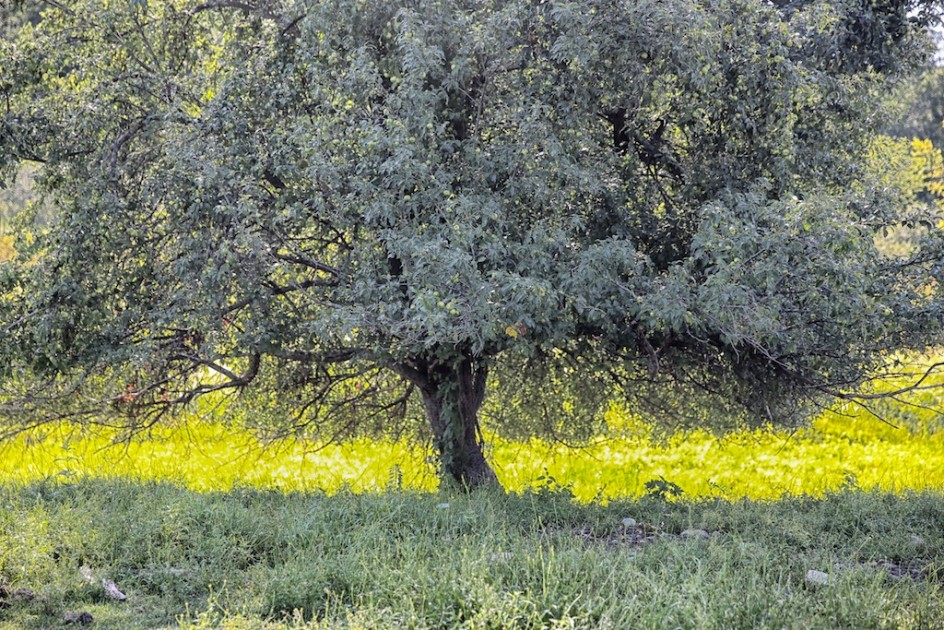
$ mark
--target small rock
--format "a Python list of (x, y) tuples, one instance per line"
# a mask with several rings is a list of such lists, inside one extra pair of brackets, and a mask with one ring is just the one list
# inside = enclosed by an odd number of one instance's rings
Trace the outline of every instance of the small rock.
[(926, 543), (925, 539), (921, 536), (916, 534), (911, 534), (910, 538), (913, 544), (920, 547), (925, 547)]
[(637, 523), (636, 519), (630, 517), (626, 517), (621, 520), (622, 525), (627, 528), (636, 527)]
[(512, 552), (497, 552), (489, 555), (488, 559), (492, 562), (499, 561), (504, 561), (511, 560), (513, 556)]
[(709, 539), (710, 535), (708, 532), (702, 529), (685, 529), (680, 535), (684, 538)]
[(439, 503), (441, 504), (437, 504), (436, 507), (438, 509), (446, 509), (449, 507), (449, 503)]
[(105, 594), (112, 599), (122, 601), (127, 599), (126, 595), (118, 589), (117, 585), (112, 580), (102, 579), (102, 585), (105, 591)]
[(827, 573), (811, 569), (806, 572), (806, 581), (811, 584), (822, 585), (828, 585), (829, 581), (829, 576)]
[[(100, 583), (104, 590), (107, 597), (121, 601), (127, 599), (127, 596), (119, 590), (115, 582), (105, 578), (101, 578)], [(91, 568), (83, 565), (79, 567), (80, 574), (85, 581), (93, 585), (98, 582)]]
[(25, 588), (20, 588), (18, 589), (14, 589), (12, 592), (13, 599), (19, 601), (27, 601), (31, 600), (35, 598), (35, 592), (29, 589)]
[(64, 615), (64, 622), (68, 624), (74, 624), (87, 625), (94, 622), (94, 617), (88, 612), (84, 611), (79, 613), (67, 612)]

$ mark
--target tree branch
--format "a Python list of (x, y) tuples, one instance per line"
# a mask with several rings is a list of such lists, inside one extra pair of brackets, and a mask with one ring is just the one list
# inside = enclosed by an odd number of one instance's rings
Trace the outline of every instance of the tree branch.
[(298, 24), (307, 14), (302, 15), (290, 20), (285, 19), (277, 15), (269, 10), (255, 4), (239, 0), (210, 0), (191, 9), (191, 15), (210, 10), (227, 9), (235, 9), (244, 11), (275, 22), (281, 27), (281, 36), (287, 36), (296, 37), (301, 33)]
[(854, 402), (866, 400), (878, 400), (892, 398), (920, 389), (923, 382), (927, 380), (938, 368), (944, 367), (944, 361), (932, 364), (916, 382), (908, 386), (889, 392), (870, 394), (864, 394), (833, 392), (822, 389), (823, 392), (844, 400), (849, 400)]
[(328, 273), (340, 279), (341, 274), (340, 270), (336, 268), (300, 255), (294, 255), (274, 253), (273, 255), (276, 259), (295, 264), (308, 267), (317, 271), (321, 271), (325, 273)]

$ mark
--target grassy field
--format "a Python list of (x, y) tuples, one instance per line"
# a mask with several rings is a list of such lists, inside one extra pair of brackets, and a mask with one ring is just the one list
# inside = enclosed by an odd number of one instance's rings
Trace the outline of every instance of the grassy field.
[[(895, 429), (874, 421), (853, 426), (837, 417), (791, 435), (760, 431), (720, 439), (701, 432), (681, 434), (661, 443), (643, 435), (615, 437), (576, 452), (541, 443), (495, 445), (492, 455), (512, 493), (453, 494), (436, 490), (431, 465), (407, 445), (364, 442), (309, 452), (299, 443), (261, 451), (245, 434), (199, 422), (130, 446), (108, 446), (107, 434), (84, 435), (62, 426), (5, 446), (0, 461), (0, 629), (63, 627), (70, 620), (111, 628), (944, 628), (944, 470), (941, 432)], [(826, 574), (826, 585), (807, 579), (810, 570)], [(113, 599), (112, 584), (126, 599)]]
[(265, 447), (248, 433), (220, 423), (221, 417), (197, 414), (140, 442), (113, 444), (115, 434), (60, 425), (40, 429), (0, 446), (0, 629), (61, 627), (84, 623), (103, 628), (851, 628), (944, 629), (944, 433), (939, 415), (918, 409), (889, 407), (882, 412), (898, 429), (854, 408), (840, 408), (793, 432), (758, 430), (720, 437), (694, 430), (657, 440), (648, 427), (612, 410), (609, 432), (580, 450), (537, 441), (519, 444), (493, 438), (488, 454), (508, 492), (492, 491), (469, 495), (440, 489), (426, 450), (404, 443), (365, 441), (339, 445), (282, 443)]
[[(611, 412), (612, 433), (579, 450), (535, 440), (524, 444), (493, 439), (488, 453), (505, 488), (517, 493), (529, 489), (566, 487), (581, 502), (641, 496), (657, 484), (691, 498), (774, 499), (786, 494), (822, 496), (825, 492), (848, 486), (886, 491), (944, 489), (944, 432), (931, 422), (894, 428), (862, 413), (855, 416), (827, 413), (810, 427), (791, 432), (767, 430), (748, 431), (720, 437), (704, 431), (681, 432), (664, 439), (654, 439), (645, 427)], [(74, 427), (60, 426), (37, 431), (0, 446), (0, 482), (25, 484), (50, 478), (130, 478), (143, 481), (173, 481), (193, 490), (211, 491), (243, 486), (287, 491), (374, 492), (395, 489), (434, 491), (439, 483), (427, 451), (414, 445), (370, 440), (321, 447), (305, 443), (283, 443), (264, 447), (250, 434), (216, 423), (193, 418), (174, 428), (158, 429), (147, 441), (113, 445), (113, 432), (86, 433)]]
[[(704, 500), (668, 502), (654, 497), (605, 505), (575, 503), (562, 493), (452, 495), (444, 493), (334, 494), (239, 489), (225, 493), (201, 493), (166, 484), (97, 479), (68, 484), (52, 481), (0, 488), (0, 629), (62, 627), (67, 618), (84, 619), (102, 628), (834, 628), (944, 628), (944, 496), (932, 493), (883, 494), (855, 491), (770, 502)], [(808, 578), (809, 570), (821, 571), (824, 585)], [(109, 579), (126, 599), (113, 599)]]

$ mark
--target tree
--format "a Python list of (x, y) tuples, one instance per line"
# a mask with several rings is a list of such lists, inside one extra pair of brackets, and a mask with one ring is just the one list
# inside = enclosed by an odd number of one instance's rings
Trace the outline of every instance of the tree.
[(40, 13), (45, 3), (38, 0), (4, 0), (0, 5), (0, 37), (7, 38), (12, 38), (16, 36), (16, 32), (26, 23), (37, 24), (40, 19)]
[[(38, 184), (56, 203), (61, 217), (49, 233), (19, 245), (19, 263), (3, 266), (2, 368), (8, 389), (6, 425), (38, 423), (63, 392), (58, 415), (118, 411), (139, 428), (170, 408), (216, 390), (238, 391), (295, 408), (296, 428), (366, 422), (387, 426), (421, 401), (445, 475), (472, 486), (495, 480), (481, 448), (479, 416), (490, 382), (528, 407), (542, 407), (545, 386), (569, 388), (576, 400), (599, 400), (618, 390), (635, 402), (685, 403), (697, 391), (739, 413), (785, 422), (875, 376), (889, 349), (924, 348), (941, 340), (942, 233), (925, 206), (910, 205), (912, 192), (893, 185), (873, 151), (879, 94), (920, 59), (934, 2), (703, 0), (650, 1), (412, 0), (81, 2), (55, 5), (0, 52), (0, 162), (8, 174), (23, 160), (42, 164)], [(907, 257), (883, 256), (875, 249), (875, 234), (903, 223), (929, 226)]]
[(905, 107), (901, 119), (889, 129), (893, 135), (909, 138), (930, 139), (936, 147), (944, 146), (944, 67), (934, 67), (923, 72), (914, 84), (906, 85), (898, 96)]

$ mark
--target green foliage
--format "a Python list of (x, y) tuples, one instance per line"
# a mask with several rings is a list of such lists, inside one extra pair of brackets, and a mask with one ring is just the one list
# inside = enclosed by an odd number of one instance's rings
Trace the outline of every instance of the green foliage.
[(680, 497), (685, 493), (679, 485), (667, 480), (660, 476), (658, 479), (647, 481), (645, 485), (647, 492), (647, 496), (662, 500), (666, 500)]
[(904, 87), (901, 94), (896, 95), (903, 110), (900, 121), (891, 128), (890, 132), (901, 137), (930, 139), (936, 147), (944, 147), (944, 95), (944, 67), (934, 67), (925, 71), (911, 84)]
[[(849, 492), (820, 499), (798, 498), (776, 503), (667, 502), (656, 500), (580, 507), (552, 493), (511, 496), (500, 493), (362, 496), (264, 492), (194, 493), (167, 485), (120, 482), (47, 483), (0, 489), (0, 601), (5, 602), (0, 628), (57, 627), (66, 611), (89, 611), (101, 628), (180, 626), (184, 628), (588, 628), (663, 627), (806, 628), (939, 627), (944, 621), (940, 576), (944, 501), (939, 494), (890, 495)], [(117, 582), (130, 599), (115, 603), (81, 578), (80, 565)], [(804, 582), (811, 567), (830, 573), (830, 584), (821, 588)], [(677, 536), (690, 527), (713, 532), (707, 541)], [(5, 594), (28, 588), (32, 596), (16, 599)], [(642, 545), (635, 539), (645, 531), (654, 537)], [(636, 519), (638, 530), (621, 523), (626, 516)]]
[[(437, 445), (476, 445), (477, 415), (487, 374), (500, 384), (524, 381), (536, 391), (559, 388), (574, 368), (617, 385), (631, 403), (694, 416), (793, 421), (831, 395), (844, 395), (873, 373), (885, 351), (940, 343), (943, 234), (931, 214), (909, 218), (931, 225), (906, 259), (879, 256), (873, 236), (901, 224), (907, 196), (862, 149), (875, 142), (879, 96), (928, 52), (924, 33), (934, 2), (695, 0), (613, 2), (437, 2), (432, 0), (235, 3), (188, 0), (156, 3), (79, 1), (46, 11), (41, 22), (0, 45), (0, 173), (10, 176), (24, 159), (43, 164), (37, 184), (61, 212), (55, 230), (17, 246), (19, 263), (2, 267), (0, 375), (31, 374), (49, 379), (5, 414), (9, 422), (29, 422), (60, 393), (91, 386), (97, 400), (146, 426), (168, 408), (210, 392), (256, 386), (262, 401), (277, 396), (297, 403), (293, 431), (347, 426), (364, 407), (406, 426), (421, 397)], [(579, 427), (605, 397), (569, 384), (573, 405), (560, 417)], [(74, 415), (93, 410), (85, 398), (61, 410)], [(554, 426), (556, 419), (532, 418), (529, 426)]]
[(34, 178), (37, 169), (35, 165), (25, 164), (13, 178), (10, 186), (0, 190), (0, 231), (10, 233), (14, 221), (19, 218), (20, 222), (31, 228), (44, 228), (50, 225), (54, 220), (55, 210), (51, 205), (38, 198), (35, 191)]
[(40, 19), (40, 13), (45, 4), (38, 0), (4, 0), (0, 5), (0, 38), (13, 38), (21, 27), (28, 23), (35, 25)]

